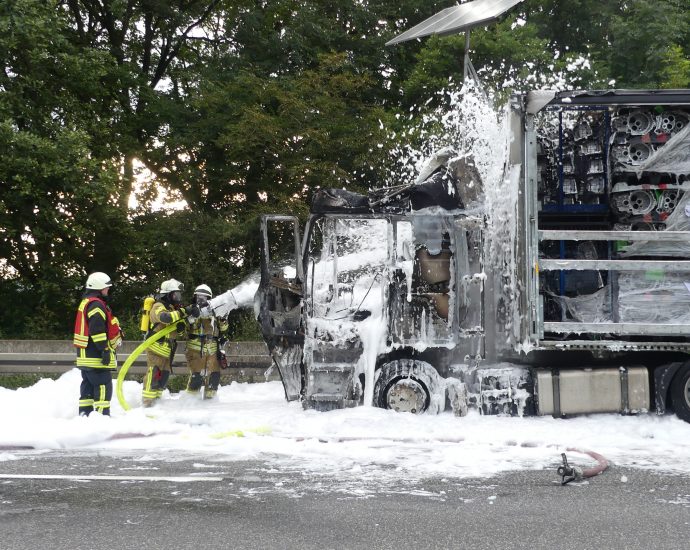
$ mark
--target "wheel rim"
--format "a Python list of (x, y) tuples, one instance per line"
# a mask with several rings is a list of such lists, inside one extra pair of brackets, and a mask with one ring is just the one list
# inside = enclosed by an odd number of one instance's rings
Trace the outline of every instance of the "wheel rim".
[(426, 389), (417, 381), (411, 378), (402, 378), (391, 384), (386, 393), (386, 400), (388, 408), (400, 412), (420, 413), (425, 410), (428, 397)]
[(683, 395), (685, 402), (686, 406), (690, 408), (690, 378), (688, 378), (685, 383), (683, 390)]

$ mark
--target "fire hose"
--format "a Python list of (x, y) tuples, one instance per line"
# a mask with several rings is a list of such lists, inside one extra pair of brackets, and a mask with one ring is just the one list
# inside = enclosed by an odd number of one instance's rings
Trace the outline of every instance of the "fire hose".
[(131, 409), (124, 396), (122, 388), (125, 377), (129, 369), (138, 356), (152, 344), (177, 329), (177, 323), (172, 323), (172, 324), (155, 333), (139, 345), (129, 356), (122, 366), (118, 374), (116, 385), (116, 392), (118, 400), (122, 408), (126, 411)]
[(597, 465), (591, 468), (583, 469), (569, 464), (565, 453), (561, 453), (563, 464), (557, 469), (557, 473), (561, 476), (561, 486), (574, 481), (580, 481), (584, 479), (590, 478), (600, 474), (608, 468), (609, 464), (607, 459), (600, 454), (592, 451), (581, 450), (574, 448), (567, 448), (566, 451), (588, 455), (597, 461)]

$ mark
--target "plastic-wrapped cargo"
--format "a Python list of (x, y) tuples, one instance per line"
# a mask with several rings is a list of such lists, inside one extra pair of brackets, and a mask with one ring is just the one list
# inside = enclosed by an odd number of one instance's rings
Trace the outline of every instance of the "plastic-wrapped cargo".
[[(646, 256), (650, 256), (658, 257), (662, 256), (671, 257), (690, 257), (690, 242), (685, 241), (665, 242), (640, 241), (620, 247), (619, 254), (623, 257)], [(690, 231), (690, 180), (685, 185), (687, 190), (674, 190), (679, 197), (672, 210), (664, 220), (665, 224), (665, 231)], [(663, 191), (668, 197), (669, 190)]]
[(618, 279), (618, 314), (620, 322), (631, 323), (652, 323), (669, 324), (690, 323), (690, 279), (688, 275), (674, 274), (667, 274), (655, 272), (620, 272)]
[(594, 293), (571, 297), (563, 296), (554, 297), (567, 311), (572, 320), (584, 323), (612, 323), (616, 318), (618, 322), (627, 323), (684, 324), (690, 324), (690, 277), (679, 274), (667, 274), (656, 272), (620, 272), (618, 276), (618, 292), (613, 298), (610, 284)]

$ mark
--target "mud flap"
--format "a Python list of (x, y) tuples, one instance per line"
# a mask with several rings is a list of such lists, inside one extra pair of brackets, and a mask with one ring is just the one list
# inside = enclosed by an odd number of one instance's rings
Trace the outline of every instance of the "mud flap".
[(294, 401), (300, 399), (303, 384), (302, 369), (302, 345), (298, 345), (274, 347), (271, 353), (273, 359), (280, 373), (287, 401)]

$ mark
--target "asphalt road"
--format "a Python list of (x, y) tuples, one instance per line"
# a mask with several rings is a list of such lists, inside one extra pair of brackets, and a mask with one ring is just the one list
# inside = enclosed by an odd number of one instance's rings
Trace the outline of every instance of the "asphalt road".
[[(26, 549), (218, 549), (398, 549), (402, 548), (505, 549), (678, 549), (690, 547), (690, 477), (613, 467), (600, 476), (577, 484), (560, 486), (555, 470), (525, 471), (488, 479), (402, 479), (392, 482), (351, 475), (332, 478), (305, 473), (297, 467), (288, 471), (263, 462), (229, 462), (221, 457), (191, 456), (158, 457), (127, 454), (63, 451), (0, 451), (0, 546), (3, 550)], [(109, 476), (102, 479), (87, 476)]]

